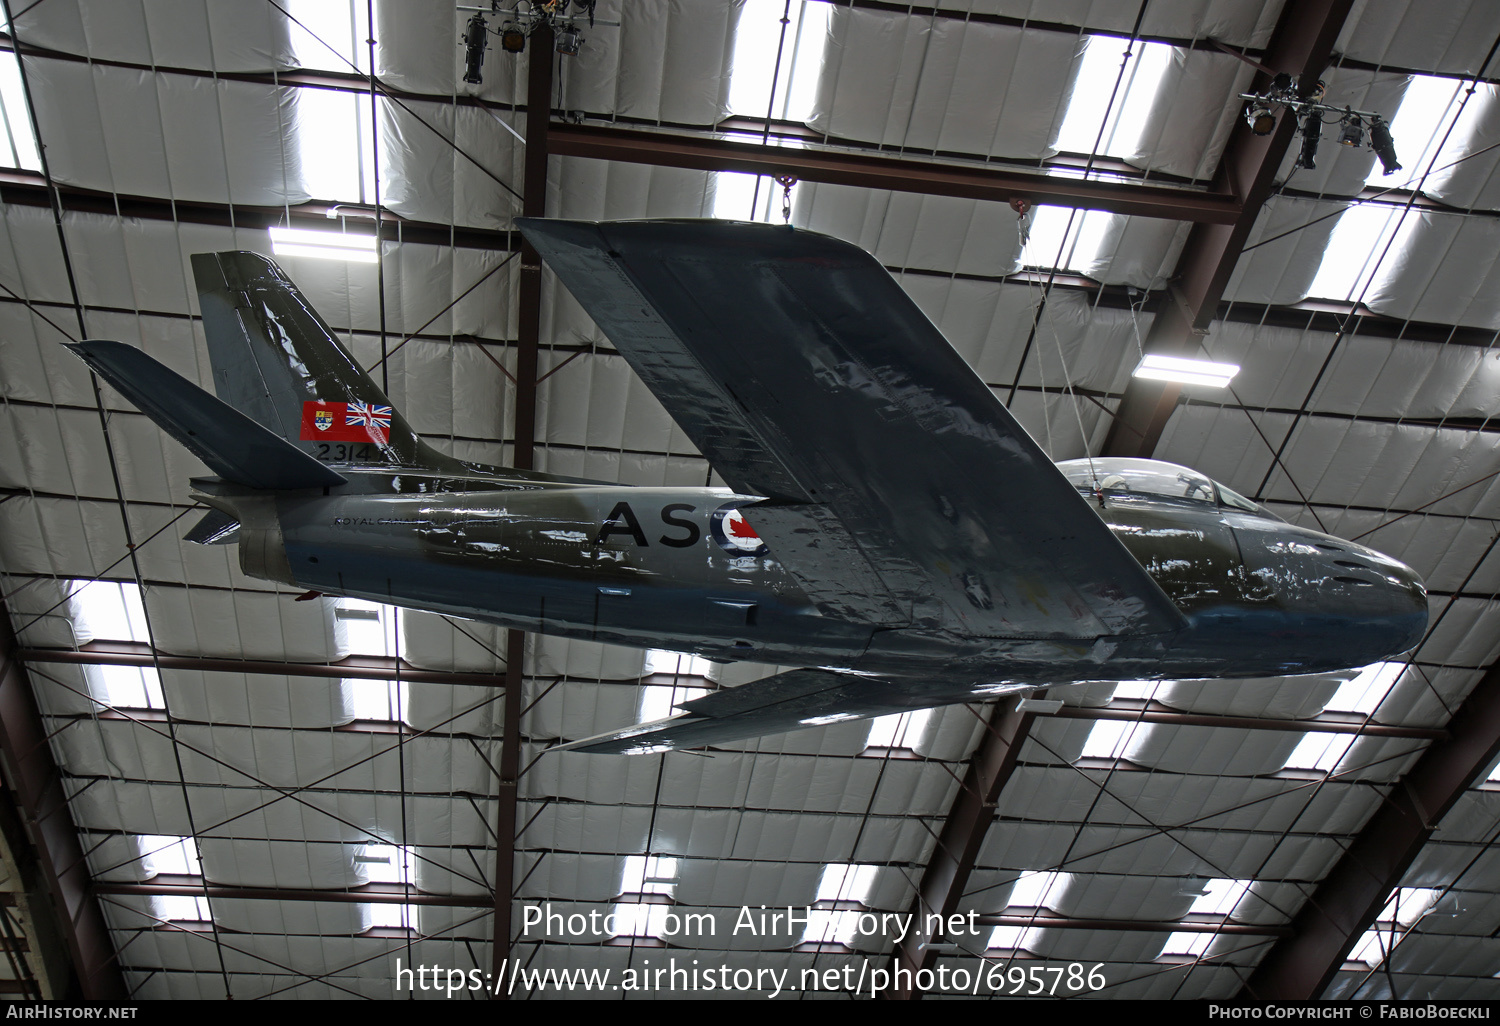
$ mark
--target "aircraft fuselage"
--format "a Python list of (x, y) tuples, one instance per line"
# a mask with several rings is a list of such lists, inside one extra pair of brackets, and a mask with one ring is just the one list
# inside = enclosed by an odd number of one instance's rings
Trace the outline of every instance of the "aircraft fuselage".
[[(1187, 629), (1161, 634), (1088, 637), (967, 636), (927, 620), (914, 596), (910, 623), (877, 627), (823, 615), (748, 525), (756, 499), (722, 489), (637, 487), (505, 478), (503, 469), (466, 478), (350, 465), (334, 465), (350, 482), (321, 494), (293, 493), (254, 497), (199, 482), (209, 501), (238, 517), (245, 572), (332, 594), (343, 594), (566, 637), (691, 652), (717, 659), (835, 667), (926, 680), (948, 691), (958, 684), (982, 695), (997, 682), (1040, 684), (1086, 680), (1268, 676), (1318, 672), (1371, 663), (1414, 646), (1426, 624), (1426, 595), (1411, 569), (1370, 549), (1282, 522), (1270, 515), (1199, 499), (1099, 491), (1087, 501), (1189, 620)], [(1043, 605), (1054, 599), (1040, 590), (1025, 600)]]

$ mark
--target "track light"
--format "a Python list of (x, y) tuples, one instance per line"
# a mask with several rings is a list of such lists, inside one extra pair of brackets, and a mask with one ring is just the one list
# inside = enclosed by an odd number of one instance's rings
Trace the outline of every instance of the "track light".
[(465, 50), (465, 68), (464, 83), (481, 84), (484, 58), (488, 45), (486, 22), (482, 14), (475, 14), (467, 23), (463, 39)]
[(1260, 136), (1268, 135), (1274, 130), (1276, 123), (1276, 114), (1268, 105), (1252, 104), (1246, 108), (1246, 119), (1254, 134)]
[(1370, 130), (1371, 144), (1377, 155), (1383, 167), (1383, 174), (1388, 175), (1401, 168), (1397, 158), (1391, 134), (1386, 124), (1378, 118), (1372, 122)]
[(1315, 159), (1321, 136), (1322, 121), (1318, 112), (1312, 111), (1302, 118), (1302, 134), (1303, 138), (1301, 152), (1298, 161), (1298, 166), (1305, 169), (1312, 170), (1316, 169)]
[(581, 41), (578, 29), (570, 23), (558, 27), (555, 40), (555, 49), (558, 54), (568, 56), (574, 56), (578, 54)]
[(504, 25), (500, 31), (501, 45), (503, 50), (510, 53), (520, 53), (524, 51), (526, 43), (526, 36), (524, 30), (518, 25), (512, 23)]

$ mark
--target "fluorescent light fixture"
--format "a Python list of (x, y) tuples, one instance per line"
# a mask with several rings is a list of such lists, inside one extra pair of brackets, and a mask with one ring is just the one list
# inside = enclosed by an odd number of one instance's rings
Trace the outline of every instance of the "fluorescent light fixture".
[(275, 255), (295, 255), (369, 263), (374, 263), (377, 259), (374, 236), (369, 236), (273, 227), (269, 229)]
[(1213, 362), (1204, 360), (1171, 357), (1155, 354), (1147, 354), (1133, 373), (1134, 377), (1177, 382), (1187, 384), (1199, 384), (1214, 387), (1224, 387), (1240, 370), (1239, 365)]

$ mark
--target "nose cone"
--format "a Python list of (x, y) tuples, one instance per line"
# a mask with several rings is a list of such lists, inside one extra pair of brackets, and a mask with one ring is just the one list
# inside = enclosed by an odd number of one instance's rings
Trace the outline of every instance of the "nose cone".
[(1285, 629), (1283, 637), (1302, 664), (1331, 670), (1365, 665), (1408, 651), (1421, 641), (1428, 623), (1427, 594), (1419, 575), (1406, 565), (1379, 552), (1345, 540), (1284, 524), (1246, 529), (1236, 524), (1235, 532), (1249, 576), (1256, 582), (1257, 598), (1279, 609)]
[[(1415, 570), (1403, 563), (1372, 549), (1346, 542), (1340, 542), (1351, 550), (1347, 558), (1332, 560), (1333, 568), (1342, 572), (1331, 574), (1333, 584), (1352, 589), (1350, 596), (1359, 607), (1369, 609), (1373, 615), (1388, 617), (1393, 633), (1390, 642), (1391, 654), (1408, 651), (1421, 641), (1428, 625), (1428, 608), (1427, 593), (1423, 582)], [(1367, 597), (1360, 593), (1367, 587), (1374, 592)]]

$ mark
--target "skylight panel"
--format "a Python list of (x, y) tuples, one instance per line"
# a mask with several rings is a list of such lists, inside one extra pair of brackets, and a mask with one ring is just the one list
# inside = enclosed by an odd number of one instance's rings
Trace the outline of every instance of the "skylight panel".
[(1154, 698), (1157, 690), (1165, 682), (1154, 680), (1145, 680), (1143, 681), (1121, 681), (1116, 683), (1112, 698), (1149, 700)]
[[(745, 4), (736, 29), (728, 102), (732, 114), (761, 118), (770, 110), (773, 119), (805, 122), (811, 117), (826, 48), (831, 4), (810, 0), (791, 3), (784, 37), (782, 30), (783, 5), (778, 3)], [(780, 52), (779, 73), (777, 68), (778, 48)]]
[(1171, 933), (1161, 953), (1167, 955), (1182, 955), (1197, 958), (1203, 955), (1216, 935), (1208, 932), (1184, 931)]
[[(1006, 909), (1026, 909), (1047, 907), (1047, 902), (1067, 884), (1071, 875), (1056, 871), (1036, 871), (1022, 874), (1013, 885)], [(998, 926), (992, 932), (988, 942), (988, 948), (1024, 950), (1037, 940), (1038, 929), (1030, 927)]]
[(707, 677), (714, 664), (710, 660), (691, 654), (657, 649), (647, 650), (645, 665), (645, 674), (650, 675), (668, 674), (676, 676)]
[[(1404, 170), (1387, 177), (1378, 161), (1373, 164), (1366, 183), (1377, 188), (1414, 188), (1430, 166), (1433, 170), (1424, 187), (1431, 188), (1446, 177), (1442, 169), (1468, 154), (1475, 130), (1495, 97), (1488, 91), (1476, 92), (1460, 114), (1464, 83), (1460, 79), (1413, 75), (1389, 129)], [(1377, 265), (1390, 262), (1385, 255), (1403, 252), (1420, 218), (1404, 215), (1401, 206), (1368, 203), (1352, 205), (1341, 214), (1308, 294), (1314, 298), (1359, 302), (1371, 286), (1380, 287), (1386, 276)]]
[(1066, 270), (1084, 273), (1090, 268), (1101, 250), (1110, 217), (1108, 213), (1042, 205), (1034, 208), (1029, 237), (1019, 259), (1023, 267)]
[[(873, 887), (877, 867), (857, 864), (829, 864), (823, 869), (815, 896), (815, 902), (843, 902), (864, 904)], [(852, 939), (859, 922), (860, 910), (840, 909), (810, 909), (801, 943), (830, 943), (847, 945)]]
[(1020, 950), (1027, 950), (1031, 944), (1035, 942), (1038, 930), (1034, 928), (1011, 926), (997, 926), (993, 930), (986, 946), (991, 949)]
[(207, 897), (188, 895), (156, 895), (151, 898), (154, 916), (172, 922), (211, 922), (212, 917)]
[(1111, 720), (1098, 720), (1091, 729), (1080, 755), (1085, 758), (1122, 759), (1133, 738), (1133, 732), (1139, 725), (1133, 721)]
[[(1101, 35), (1085, 36), (1085, 51), (1055, 145), (1059, 151), (1120, 157), (1135, 155), (1163, 77), (1171, 62), (1173, 48), (1168, 44), (1133, 42), (1123, 38)], [(1116, 84), (1123, 55), (1128, 50), (1132, 53), (1117, 91)]]
[(670, 906), (651, 903), (616, 903), (613, 909), (612, 928), (611, 932), (615, 936), (661, 938), (668, 924), (668, 918), (671, 912)]
[(194, 876), (202, 877), (201, 863), (194, 838), (168, 835), (138, 835), (136, 842), (142, 854), (141, 859), (142, 866), (151, 877), (160, 874)]
[(412, 857), (409, 849), (401, 846), (386, 844), (368, 843), (359, 847), (353, 859), (361, 870), (367, 883), (382, 883), (411, 884)]
[(0, 140), (0, 165), (32, 171), (41, 171), (41, 159), (22, 84), (18, 59), (14, 52), (0, 53), (0, 125), (4, 130), (3, 140)]
[(1391, 135), (1404, 170), (1386, 177), (1378, 161), (1372, 168), (1366, 182), (1377, 187), (1388, 187), (1394, 184), (1405, 185), (1420, 178), (1430, 164), (1435, 170), (1461, 157), (1467, 149), (1477, 115), (1484, 109), (1485, 94), (1477, 93), (1465, 107), (1462, 116), (1454, 123), (1462, 99), (1463, 80), (1416, 75), (1411, 77), (1399, 108), (1390, 123)]
[(71, 584), (69, 603), (71, 616), (83, 633), (94, 639), (119, 641), (150, 642), (140, 587), (136, 584), (107, 581), (74, 580)]
[(1352, 950), (1349, 958), (1375, 968), (1382, 964), (1393, 948), (1399, 944), (1405, 932), (1431, 910), (1441, 893), (1438, 889), (1422, 888), (1396, 888), (1377, 918), (1375, 925), (1363, 934)]
[(866, 745), (866, 749), (911, 749), (923, 735), (931, 719), (932, 709), (927, 709), (878, 717), (873, 720)]
[(1361, 669), (1356, 677), (1342, 684), (1325, 708), (1331, 711), (1351, 712), (1367, 715), (1373, 714), (1400, 678), (1405, 666), (1403, 662), (1377, 662)]
[[(621, 897), (632, 897), (652, 895), (670, 899), (674, 896), (679, 864), (678, 858), (663, 856), (626, 856), (622, 868)], [(659, 902), (635, 902), (625, 901), (614, 904), (612, 920), (606, 920), (614, 936), (661, 937), (669, 922), (670, 906)]]
[(406, 723), (409, 705), (409, 690), (395, 680), (345, 678), (344, 683), (345, 711), (351, 720), (396, 723)]
[(370, 36), (366, 0), (288, 0), (284, 7), (294, 20), (289, 23), (289, 33), (295, 59), (303, 69), (349, 73), (357, 70), (362, 73), (369, 74), (369, 48), (366, 41)]
[(296, 93), (296, 133), (301, 165), (303, 189), (315, 200), (373, 204), (375, 196), (375, 158), (370, 103), (367, 95), (342, 90), (302, 87)]
[(399, 651), (400, 611), (398, 607), (352, 598), (341, 598), (335, 609), (335, 618), (342, 630), (349, 654), (394, 657)]
[(1381, 281), (1380, 267), (1388, 253), (1400, 253), (1419, 219), (1412, 217), (1404, 218), (1402, 207), (1380, 204), (1360, 204), (1349, 207), (1339, 217), (1309, 291), (1309, 297), (1359, 303), (1371, 285)]
[(663, 856), (626, 856), (621, 885), (621, 894), (656, 894), (670, 897), (674, 894), (678, 868), (678, 858)]
[(379, 928), (401, 929), (415, 931), (418, 923), (418, 906), (402, 903), (379, 902), (362, 904), (366, 929)]
[(834, 901), (865, 902), (873, 886), (877, 867), (857, 864), (829, 864), (823, 868), (814, 901)]
[(1045, 907), (1047, 902), (1054, 893), (1060, 892), (1070, 879), (1070, 875), (1056, 871), (1036, 871), (1022, 874), (1013, 886), (1007, 907), (1024, 908)]
[(1349, 735), (1318, 732), (1307, 733), (1288, 759), (1284, 768), (1314, 770), (1333, 772), (1356, 739)]
[(1203, 894), (1198, 897), (1190, 908), (1189, 914), (1205, 914), (1229, 917), (1253, 883), (1248, 880), (1214, 879), (1209, 881)]
[(93, 696), (102, 703), (114, 709), (166, 709), (158, 672), (153, 667), (98, 665), (87, 668), (87, 676)]

